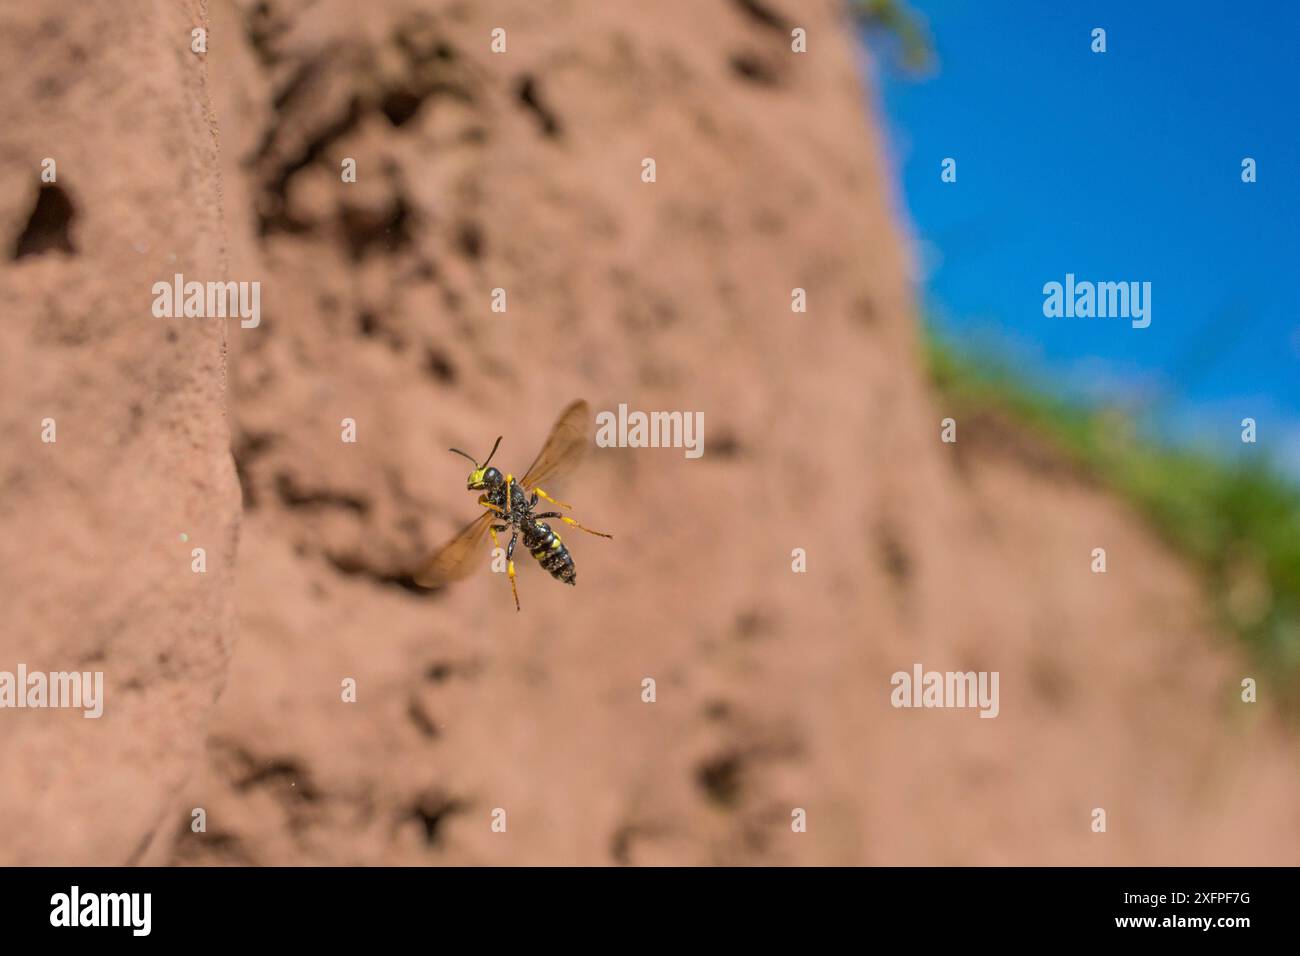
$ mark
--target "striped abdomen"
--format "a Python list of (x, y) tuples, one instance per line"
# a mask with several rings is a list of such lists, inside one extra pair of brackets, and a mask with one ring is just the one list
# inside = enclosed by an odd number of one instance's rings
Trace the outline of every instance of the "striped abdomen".
[(530, 552), (549, 573), (558, 580), (572, 585), (576, 583), (576, 569), (572, 558), (560, 537), (547, 524), (538, 522), (533, 527), (525, 542)]

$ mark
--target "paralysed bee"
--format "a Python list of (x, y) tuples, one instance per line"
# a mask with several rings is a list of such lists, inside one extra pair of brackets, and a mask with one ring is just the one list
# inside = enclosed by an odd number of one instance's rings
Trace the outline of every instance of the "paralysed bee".
[(561, 413), (538, 456), (521, 480), (489, 466), (503, 438), (498, 437), (487, 459), (480, 465), (471, 455), (454, 448), (449, 450), (475, 463), (467, 481), (467, 490), (482, 491), (477, 502), (487, 510), (430, 557), (415, 575), (416, 582), (425, 587), (438, 587), (467, 576), (474, 568), (482, 543), (490, 533), (494, 548), (499, 546), (498, 533), (508, 531), (512, 533), (506, 551), (507, 571), (518, 612), (520, 608), (513, 555), (517, 540), (522, 534), (524, 546), (555, 579), (573, 585), (577, 582), (574, 561), (559, 535), (542, 520), (554, 518), (592, 534), (611, 539), (612, 535), (590, 529), (558, 511), (535, 513), (539, 498), (565, 509), (572, 507), (556, 500), (538, 486), (574, 469), (587, 450), (586, 427), (591, 415), (587, 402), (577, 399)]

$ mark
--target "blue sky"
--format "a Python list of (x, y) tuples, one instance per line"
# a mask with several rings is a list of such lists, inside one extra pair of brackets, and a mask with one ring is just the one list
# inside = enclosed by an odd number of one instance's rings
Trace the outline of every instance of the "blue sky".
[[(953, 335), (998, 341), (1006, 352), (1068, 393), (1125, 401), (1149, 413), (1162, 431), (1227, 454), (1242, 454), (1239, 422), (1246, 415), (1258, 419), (1260, 449), (1300, 473), (1300, 21), (1300, 2), (1117, 2), (910, 0), (927, 22), (938, 64), (920, 78), (879, 63), (872, 78), (886, 122), (890, 160), (901, 190), (896, 202), (915, 245), (922, 299), (931, 318)], [(1135, 330), (1126, 319), (1044, 318), (1043, 283), (1063, 280), (1068, 271), (1078, 280), (1151, 282), (1151, 327)], [(957, 182), (941, 182), (941, 162), (948, 156), (957, 161)], [(1256, 159), (1258, 182), (1241, 182), (1244, 157)], [(1095, 27), (1105, 28), (1107, 53), (1090, 51)]]

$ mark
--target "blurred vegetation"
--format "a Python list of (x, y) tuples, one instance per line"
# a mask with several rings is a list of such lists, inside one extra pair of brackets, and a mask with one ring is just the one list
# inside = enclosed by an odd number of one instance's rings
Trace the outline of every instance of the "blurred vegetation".
[(924, 73), (934, 66), (936, 57), (930, 36), (921, 17), (902, 0), (850, 0), (850, 10), (866, 31), (892, 37), (898, 44), (900, 62), (905, 70), (915, 73)]
[(1300, 715), (1300, 568), (1300, 489), (1261, 458), (1255, 445), (1244, 445), (1241, 462), (1161, 443), (1141, 434), (1131, 413), (1069, 402), (996, 356), (958, 348), (930, 332), (925, 343), (930, 374), (939, 391), (960, 411), (998, 410), (1061, 450), (1091, 475), (1130, 502), (1175, 549), (1185, 555), (1204, 576), (1213, 605), (1224, 626), (1242, 636), (1261, 667), (1282, 686), (1291, 713)]

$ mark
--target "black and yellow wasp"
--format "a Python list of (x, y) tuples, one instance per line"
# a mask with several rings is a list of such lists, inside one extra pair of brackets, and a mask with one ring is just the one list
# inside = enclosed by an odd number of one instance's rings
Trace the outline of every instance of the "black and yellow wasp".
[(503, 439), (499, 435), (487, 459), (480, 465), (471, 455), (454, 448), (449, 450), (475, 463), (467, 481), (467, 490), (482, 491), (477, 502), (487, 510), (435, 553), (415, 574), (416, 582), (425, 587), (437, 587), (467, 576), (475, 567), (485, 533), (490, 534), (494, 547), (499, 547), (498, 532), (512, 532), (506, 551), (507, 569), (517, 610), (520, 610), (513, 555), (517, 539), (522, 534), (524, 546), (554, 578), (572, 585), (576, 583), (576, 570), (572, 557), (560, 537), (542, 520), (554, 518), (595, 535), (612, 539), (612, 535), (590, 529), (557, 511), (533, 513), (540, 498), (567, 510), (570, 506), (554, 499), (538, 486), (574, 469), (587, 449), (586, 430), (591, 415), (587, 402), (577, 399), (561, 413), (538, 456), (521, 480), (488, 466)]

